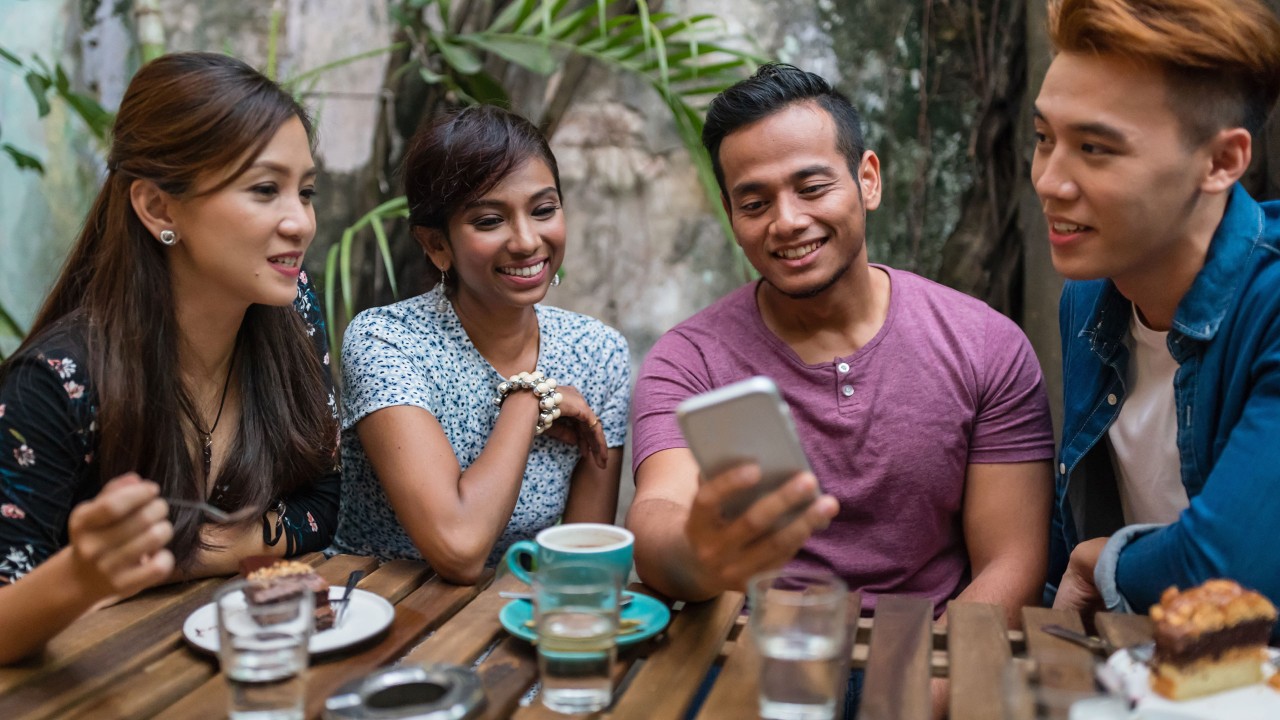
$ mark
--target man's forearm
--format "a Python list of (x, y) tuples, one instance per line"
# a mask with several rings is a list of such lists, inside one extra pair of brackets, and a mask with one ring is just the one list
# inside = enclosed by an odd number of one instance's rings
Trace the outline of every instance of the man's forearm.
[[(1004, 607), (1009, 629), (1021, 628), (1021, 608), (1027, 606), (1038, 606), (1040, 602), (1044, 571), (1043, 563), (1032, 563), (1013, 558), (1001, 561), (993, 561), (974, 576), (970, 584), (956, 597), (956, 601), (992, 603)], [(940, 624), (946, 624), (946, 613), (939, 620)]]
[(718, 595), (721, 590), (708, 586), (705, 575), (683, 531), (688, 518), (688, 510), (670, 501), (652, 499), (632, 506), (625, 525), (636, 535), (635, 550), (636, 570), (642, 582), (670, 598), (688, 601), (702, 601)]

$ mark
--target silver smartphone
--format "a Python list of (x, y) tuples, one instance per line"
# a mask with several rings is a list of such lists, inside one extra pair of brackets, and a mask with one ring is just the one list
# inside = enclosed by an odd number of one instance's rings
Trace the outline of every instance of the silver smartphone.
[(684, 437), (699, 466), (704, 481), (733, 466), (754, 461), (760, 466), (762, 478), (759, 484), (729, 499), (721, 511), (727, 519), (737, 517), (760, 497), (776, 488), (798, 472), (811, 470), (798, 437), (789, 407), (770, 378), (757, 376), (684, 400), (677, 408), (677, 418)]

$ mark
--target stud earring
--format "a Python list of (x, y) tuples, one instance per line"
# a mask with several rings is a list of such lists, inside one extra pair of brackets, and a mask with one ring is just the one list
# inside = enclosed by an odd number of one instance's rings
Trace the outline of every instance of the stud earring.
[(559, 286), (561, 281), (559, 273), (556, 273), (552, 278), (550, 282), (550, 287), (555, 287)]
[(175, 245), (178, 239), (176, 233), (170, 229), (164, 229), (159, 234), (159, 241), (166, 246), (171, 246)]

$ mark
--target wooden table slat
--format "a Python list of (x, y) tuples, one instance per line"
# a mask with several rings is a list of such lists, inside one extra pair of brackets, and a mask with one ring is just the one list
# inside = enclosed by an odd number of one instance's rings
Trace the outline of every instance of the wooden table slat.
[(1103, 612), (1096, 615), (1094, 621), (1100, 635), (1115, 646), (1120, 648), (1152, 642), (1153, 638), (1153, 624), (1148, 616), (1143, 615), (1112, 613)]
[(483, 713), (479, 717), (486, 720), (504, 720), (511, 717), (522, 697), (538, 678), (537, 659), (533, 646), (521, 639), (509, 636), (502, 640), (490, 655), (479, 665), (478, 672), (485, 691), (487, 703)]
[(316, 573), (332, 586), (340, 586), (344, 585), (350, 573), (356, 570), (361, 570), (367, 575), (378, 568), (378, 562), (375, 558), (350, 555), (336, 555), (316, 567)]
[(468, 666), (504, 632), (498, 617), (500, 610), (510, 600), (500, 597), (498, 593), (503, 590), (527, 591), (529, 587), (512, 575), (506, 575), (495, 580), (464, 608), (456, 614), (450, 622), (409, 653), (405, 660), (420, 662), (436, 662)]
[(188, 614), (209, 601), (220, 581), (200, 583), (195, 591), (183, 594), (181, 600), (148, 617), (145, 621), (133, 623), (77, 657), (73, 662), (47, 673), (0, 697), (0, 716), (7, 719), (28, 718), (33, 720), (58, 716), (84, 699), (113, 686), (122, 678), (129, 676), (179, 647), (182, 642), (181, 627)]
[(686, 604), (675, 616), (667, 631), (666, 641), (654, 649), (647, 662), (637, 671), (629, 686), (615, 705), (610, 717), (620, 720), (681, 717), (701, 684), (707, 671), (717, 658), (720, 648), (740, 613), (745, 599), (741, 593), (727, 592), (714, 599), (702, 603)]
[(965, 602), (953, 602), (948, 607), (947, 622), (949, 657), (949, 717), (953, 720), (985, 720), (1001, 717), (1003, 710), (1002, 683), (1011, 655), (1004, 607), (992, 604)]
[(358, 584), (357, 588), (377, 594), (395, 605), (411, 593), (421, 587), (433, 574), (430, 568), (425, 562), (408, 560), (394, 560), (383, 564), (374, 572), (365, 576)]
[(77, 706), (58, 714), (59, 720), (128, 720), (151, 716), (177, 702), (218, 673), (218, 664), (216, 658), (193, 652), (187, 648), (181, 648), (163, 656), (139, 671), (122, 678), (105, 693), (92, 696)]
[(9, 692), (42, 676), (67, 666), (88, 650), (135, 625), (148, 620), (191, 595), (200, 593), (222, 581), (217, 578), (198, 582), (174, 584), (154, 589), (121, 603), (84, 615), (50, 641), (42, 654), (20, 663), (0, 669), (0, 694)]
[(1025, 607), (1022, 612), (1028, 656), (1037, 662), (1039, 684), (1045, 687), (1070, 691), (1091, 690), (1094, 686), (1094, 656), (1089, 650), (1043, 632), (1039, 629), (1046, 624), (1056, 624), (1084, 633), (1084, 625), (1078, 613), (1072, 611), (1033, 607)]
[(910, 597), (881, 596), (877, 600), (863, 692), (859, 713), (862, 720), (928, 720), (931, 714), (930, 671), (929, 661), (932, 644), (933, 606), (927, 599)]

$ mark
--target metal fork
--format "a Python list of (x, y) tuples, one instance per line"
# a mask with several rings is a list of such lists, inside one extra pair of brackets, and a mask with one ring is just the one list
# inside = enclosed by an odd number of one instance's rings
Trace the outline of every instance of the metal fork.
[(196, 509), (202, 511), (205, 515), (222, 524), (232, 524), (248, 518), (256, 513), (256, 509), (251, 507), (245, 507), (229, 513), (203, 501), (172, 498), (164, 498), (171, 507), (183, 507)]

